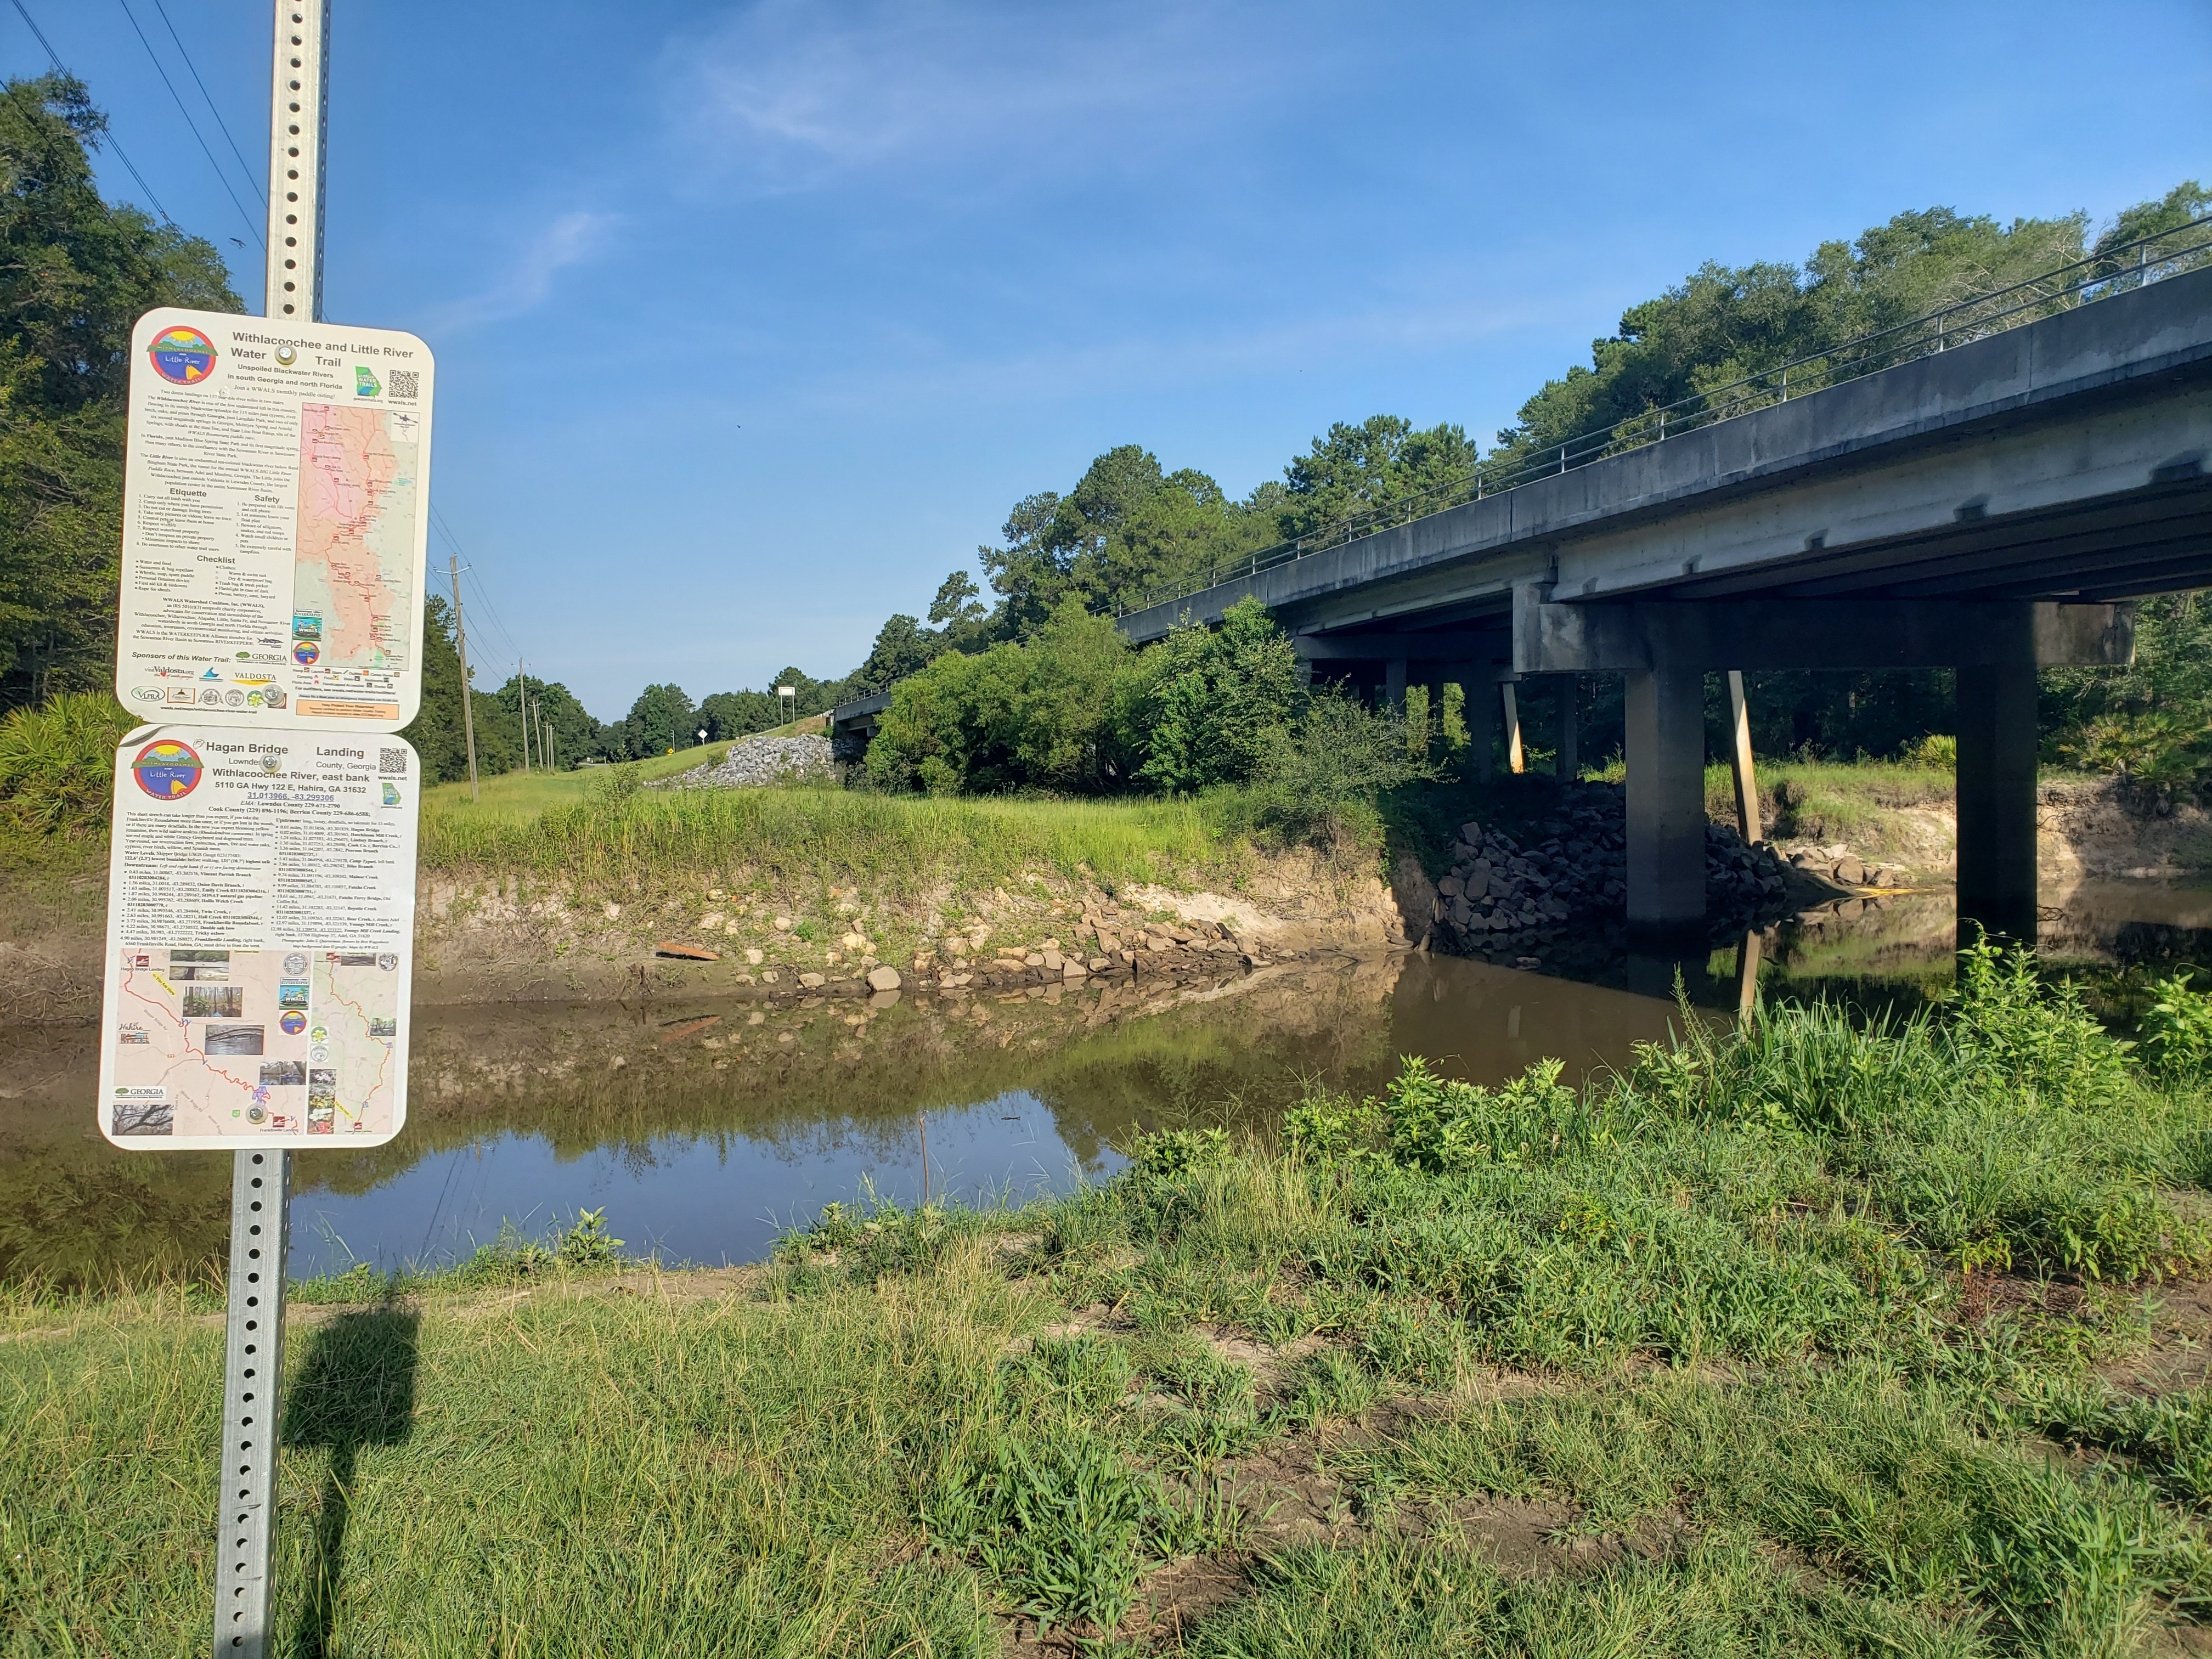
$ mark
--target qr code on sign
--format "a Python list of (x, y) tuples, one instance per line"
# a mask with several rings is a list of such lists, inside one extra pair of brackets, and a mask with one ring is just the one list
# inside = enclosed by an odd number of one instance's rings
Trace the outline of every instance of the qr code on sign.
[(408, 750), (404, 748), (379, 746), (379, 775), (386, 776), (405, 775), (408, 770)]
[(392, 398), (414, 398), (419, 396), (420, 371), (395, 369), (388, 372), (388, 393)]

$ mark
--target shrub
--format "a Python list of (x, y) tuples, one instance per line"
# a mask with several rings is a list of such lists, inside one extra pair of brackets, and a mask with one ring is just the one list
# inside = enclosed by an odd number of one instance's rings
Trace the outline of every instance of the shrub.
[(1173, 794), (1247, 781), (1260, 769), (1286, 730), (1299, 697), (1296, 660), (1289, 641), (1259, 600), (1249, 598), (1227, 610), (1218, 630), (1195, 625), (1179, 628), (1141, 659), (1151, 680), (1137, 706), (1138, 741), (1146, 756), (1138, 775), (1146, 783)]
[(1132, 1147), (1131, 1158), (1134, 1166), (1148, 1174), (1172, 1177), (1220, 1164), (1228, 1152), (1226, 1131), (1218, 1127), (1200, 1129), (1176, 1129), (1139, 1138)]
[(40, 835), (76, 834), (105, 826), (111, 813), (114, 758), (120, 738), (137, 722), (105, 693), (68, 693), (57, 696), (38, 708), (16, 708), (0, 720), (0, 820), (20, 830)]
[(2176, 1079), (2201, 1077), (2212, 1060), (2212, 995), (2191, 988), (2190, 980), (2194, 969), (2185, 969), (2169, 978), (2154, 981), (2151, 988), (2154, 1000), (2137, 1026), (2142, 1049), (2152, 1067), (2162, 1076)]
[(1434, 774), (1434, 765), (1409, 753), (1401, 722), (1390, 715), (1369, 709), (1348, 691), (1328, 690), (1311, 695), (1295, 726), (1279, 730), (1255, 779), (1256, 815), (1263, 824), (1295, 836), (1336, 832), (1363, 809), (1371, 816), (1375, 799), (1383, 793)]

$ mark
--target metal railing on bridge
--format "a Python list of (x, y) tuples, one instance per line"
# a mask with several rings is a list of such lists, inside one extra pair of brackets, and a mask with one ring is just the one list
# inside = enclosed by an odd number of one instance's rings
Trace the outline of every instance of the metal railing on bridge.
[(1122, 617), (1339, 547), (1362, 536), (1403, 525), (1607, 458), (1657, 443), (1799, 397), (1945, 350), (2212, 262), (2212, 214), (2182, 225), (1951, 303), (1920, 316), (1633, 416), (1559, 442), (1492, 456), (1456, 480), (1368, 508), (1291, 540), (1212, 563), (1206, 570), (1147, 591), (1116, 611)]

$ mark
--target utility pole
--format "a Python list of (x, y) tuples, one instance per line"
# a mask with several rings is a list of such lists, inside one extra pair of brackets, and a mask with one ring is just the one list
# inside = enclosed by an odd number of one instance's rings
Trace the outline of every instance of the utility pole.
[(530, 757), (529, 705), (526, 665), (519, 658), (517, 679), (523, 750), (523, 769), (526, 775), (531, 771)]
[(462, 685), (462, 704), (472, 800), (480, 800), (477, 753), (473, 731), (472, 700), (461, 596), (458, 583), (458, 556), (449, 555), (449, 566)]
[[(270, 1649), (270, 1590), (283, 1361), (283, 1324), (292, 1152), (270, 1147), (234, 1152), (216, 1585), (210, 1651), (220, 1659), (265, 1659)], [(325, 166), (329, 0), (277, 0), (273, 9), (270, 131), (264, 315), (295, 324), (322, 322)]]

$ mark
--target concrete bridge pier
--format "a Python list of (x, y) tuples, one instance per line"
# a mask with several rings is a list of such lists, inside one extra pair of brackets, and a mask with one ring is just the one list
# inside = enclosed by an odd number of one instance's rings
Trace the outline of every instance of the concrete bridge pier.
[(2037, 938), (2036, 781), (2037, 778), (2037, 675), (2033, 659), (2015, 662), (1959, 669), (1956, 673), (1958, 760), (1956, 771), (1957, 898), (1960, 945), (1972, 943), (1978, 931), (2033, 946)]
[(1701, 929), (1705, 914), (1703, 672), (1696, 668), (1664, 662), (1632, 670), (1625, 675), (1626, 867), (1627, 921), (1632, 942), (1662, 945)]
[(1962, 943), (1982, 930), (2032, 944), (2036, 923), (2035, 805), (2038, 666), (2124, 666), (2133, 660), (2134, 609), (2127, 604), (1940, 600), (1834, 599), (1585, 604), (1555, 603), (1547, 586), (1517, 589), (1513, 621), (1514, 665), (1520, 672), (1619, 672), (1626, 678), (1626, 908), (1632, 934), (1654, 939), (1697, 931), (1704, 921), (1703, 674), (1728, 669), (1954, 669), (1958, 690), (1958, 895)]

